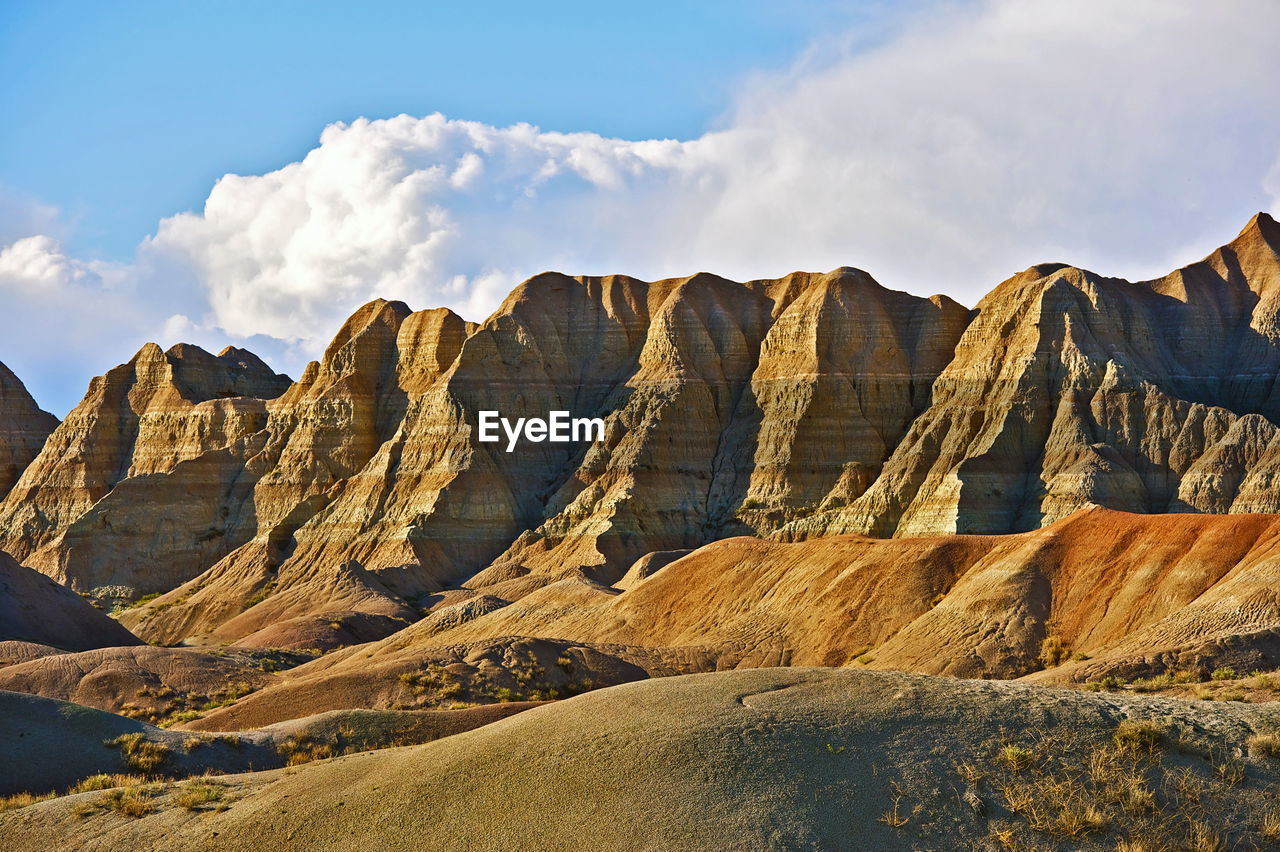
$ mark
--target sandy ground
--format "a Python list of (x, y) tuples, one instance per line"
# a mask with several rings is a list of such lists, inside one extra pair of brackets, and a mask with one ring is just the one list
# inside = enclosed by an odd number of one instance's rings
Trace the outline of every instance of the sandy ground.
[(1280, 707), (1061, 690), (1020, 684), (841, 669), (760, 669), (666, 678), (626, 684), (541, 706), (485, 727), (425, 745), (350, 755), (294, 768), (230, 777), (217, 807), (181, 808), (178, 785), (142, 790), (151, 812), (135, 819), (94, 804), (96, 792), (67, 797), (0, 814), (0, 830), (11, 849), (427, 849), (1115, 849), (1122, 840), (1142, 841), (1144, 849), (1177, 848), (1217, 837), (1228, 848), (1264, 848), (1280, 764), (1254, 736), (1280, 727)]

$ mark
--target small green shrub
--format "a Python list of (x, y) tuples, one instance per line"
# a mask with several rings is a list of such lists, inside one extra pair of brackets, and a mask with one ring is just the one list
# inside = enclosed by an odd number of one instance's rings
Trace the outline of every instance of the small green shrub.
[(1001, 748), (998, 756), (999, 760), (1015, 771), (1019, 771), (1031, 767), (1036, 761), (1036, 755), (1033, 749), (1015, 744), (1008, 744)]

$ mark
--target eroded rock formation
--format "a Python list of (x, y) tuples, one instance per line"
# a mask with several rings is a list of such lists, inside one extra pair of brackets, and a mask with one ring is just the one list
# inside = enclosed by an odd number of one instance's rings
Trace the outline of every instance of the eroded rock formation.
[[(636, 561), (654, 552), (683, 551), (734, 535), (803, 539), (850, 532), (879, 537), (1033, 531), (1092, 505), (1145, 513), (1279, 512), (1280, 408), (1280, 226), (1262, 213), (1229, 245), (1166, 278), (1134, 284), (1057, 264), (1036, 266), (1004, 282), (972, 312), (943, 297), (921, 298), (888, 290), (854, 268), (740, 284), (707, 274), (656, 282), (543, 274), (524, 283), (481, 325), (444, 310), (413, 311), (399, 302), (374, 301), (352, 315), (323, 356), (289, 387), (247, 353), (149, 347), (96, 382), (0, 505), (0, 542), (27, 563), (81, 590), (126, 597), (172, 590), (121, 618), (150, 641), (329, 647), (386, 635), (433, 610), (480, 598), (505, 604), (559, 581), (631, 588), (656, 569)], [(606, 422), (603, 442), (479, 443), (475, 428), (482, 409), (513, 419), (563, 410)]]
[(46, 439), (58, 424), (57, 418), (40, 409), (19, 378), (4, 364), (0, 362), (0, 496), (8, 492), (23, 472), (40, 451)]

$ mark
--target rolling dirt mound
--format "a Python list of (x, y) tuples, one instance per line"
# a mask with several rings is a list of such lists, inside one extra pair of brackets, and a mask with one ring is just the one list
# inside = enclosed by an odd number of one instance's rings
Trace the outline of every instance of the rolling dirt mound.
[(155, 723), (181, 713), (194, 714), (276, 682), (278, 677), (265, 671), (258, 660), (227, 653), (214, 654), (191, 650), (142, 646), (104, 649), (48, 656), (0, 669), (0, 689), (33, 694), (67, 701)]
[(402, 654), (385, 653), (374, 656), (369, 653), (371, 646), (350, 649), (338, 662), (323, 658), (286, 674), (279, 683), (185, 725), (191, 729), (221, 731), (254, 728), (331, 710), (358, 708), (389, 709), (449, 708), (460, 704), (550, 700), (624, 682), (706, 668), (709, 659), (693, 652), (667, 653), (649, 649), (516, 637), (500, 637), (490, 640), (405, 650)]
[(829, 848), (969, 850), (1013, 845), (1029, 848), (1115, 849), (1122, 840), (1149, 848), (1248, 848), (1266, 843), (1262, 827), (1278, 808), (1266, 789), (1280, 778), (1280, 765), (1256, 735), (1277, 728), (1276, 709), (1069, 692), (1011, 684), (844, 670), (790, 669), (728, 672), (628, 684), (533, 709), (508, 720), (434, 743), (375, 754), (358, 754), (296, 768), (227, 779), (226, 810), (179, 808), (175, 786), (144, 792), (151, 812), (135, 820), (109, 813), (75, 817), (94, 793), (70, 797), (0, 814), (0, 828), (19, 850), (149, 848), (216, 850), (422, 849), (720, 849)]
[[(1207, 673), (1226, 664), (1243, 671), (1280, 667), (1280, 642), (1269, 625), (1280, 623), (1280, 609), (1269, 602), (1280, 583), (1280, 560), (1274, 555), (1280, 523), (1274, 516), (1134, 515), (1093, 507), (1041, 530), (1016, 535), (889, 539), (840, 536), (790, 543), (740, 537), (713, 543), (660, 567), (622, 591), (579, 579), (554, 582), (511, 603), (481, 596), (443, 606), (425, 619), (380, 642), (335, 652), (287, 673), (283, 679), (192, 725), (219, 730), (254, 727), (332, 709), (450, 706), (450, 702), (552, 697), (646, 677), (739, 668), (822, 664), (969, 676), (1095, 680), (1118, 669), (1130, 679), (1182, 667)], [(1213, 601), (1253, 601), (1250, 606), (1208, 608)]]
[(416, 711), (362, 710), (329, 712), (255, 730), (213, 734), (160, 728), (78, 704), (0, 690), (0, 738), (7, 746), (0, 753), (0, 797), (26, 791), (35, 794), (66, 791), (84, 779), (99, 774), (122, 774), (153, 779), (180, 779), (210, 773), (220, 774), (295, 765), (335, 755), (429, 742), (480, 727), (537, 706), (527, 701), (455, 710)]
[[(779, 665), (856, 665), (961, 676), (1016, 677), (1041, 669), (1046, 639), (1059, 651), (1047, 664), (1060, 663), (1076, 652), (1103, 659), (1110, 653), (1157, 655), (1161, 649), (1196, 648), (1203, 668), (1242, 644), (1231, 637), (1270, 629), (1280, 622), (1280, 603), (1272, 590), (1280, 586), (1280, 518), (1260, 515), (1136, 515), (1093, 507), (1039, 530), (1014, 535), (887, 539), (839, 536), (789, 543), (740, 537), (713, 543), (667, 564), (623, 591), (580, 580), (562, 580), (441, 632), (429, 618), (352, 656), (337, 656), (299, 672), (312, 679), (357, 677), (387, 661), (430, 656), (433, 648), (461, 642), (490, 642), (504, 636), (537, 636), (559, 641), (647, 648), (668, 657), (685, 648), (684, 671)], [(1256, 642), (1255, 666), (1280, 666), (1280, 647)]]
[(0, 641), (0, 668), (25, 662), (54, 654), (61, 654), (66, 652), (52, 646), (35, 643), (12, 640)]
[(81, 650), (104, 647), (142, 644), (141, 640), (119, 624), (80, 598), (76, 593), (45, 576), (20, 564), (4, 552), (0, 552), (0, 639), (47, 645), (66, 650)]
[[(6, 746), (0, 753), (0, 796), (22, 792), (41, 793), (65, 789), (95, 774), (142, 773), (140, 761), (146, 765), (145, 773), (180, 778), (215, 769), (222, 771), (238, 771), (281, 764), (268, 734), (250, 734), (222, 740), (163, 730), (125, 717), (76, 704), (19, 693), (0, 691), (0, 739)], [(120, 737), (136, 738), (137, 743), (105, 744)], [(13, 835), (1, 831), (6, 837), (6, 846)], [(137, 755), (131, 762), (130, 747)]]

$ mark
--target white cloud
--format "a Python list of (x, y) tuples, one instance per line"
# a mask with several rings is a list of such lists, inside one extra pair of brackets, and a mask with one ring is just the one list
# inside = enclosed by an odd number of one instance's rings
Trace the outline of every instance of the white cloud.
[(472, 314), (488, 312), (515, 280), (536, 267), (552, 245), (572, 245), (582, 239), (578, 226), (591, 220), (592, 196), (626, 194), (628, 185), (678, 161), (681, 144), (608, 140), (593, 134), (546, 134), (524, 124), (502, 129), (434, 116), (334, 124), (323, 132), (320, 145), (299, 162), (261, 177), (226, 176), (213, 188), (201, 214), (184, 214), (165, 220), (145, 248), (147, 255), (178, 258), (195, 269), (207, 290), (213, 322), (235, 336), (259, 333), (321, 345), (350, 308), (377, 295), (402, 298), (416, 305), (450, 304)]
[(934, 9), (874, 48), (836, 37), (817, 45), (788, 73), (756, 77), (718, 123), (718, 129), (691, 141), (606, 139), (592, 133), (548, 133), (528, 125), (500, 128), (433, 115), (331, 125), (305, 159), (263, 176), (225, 176), (213, 188), (202, 211), (166, 218), (116, 285), (43, 243), (11, 244), (8, 293), (41, 276), (146, 304), (133, 328), (238, 340), (255, 334), (296, 347), (283, 367), (297, 369), (297, 355), (317, 352), (352, 308), (375, 296), (404, 299), (414, 307), (447, 306), (481, 319), (517, 281), (550, 267), (573, 273), (625, 272), (651, 278), (709, 270), (740, 279), (857, 264), (893, 288), (948, 293), (970, 304), (1004, 277), (1037, 261), (1063, 260), (1130, 277), (1164, 272), (1227, 239), (1256, 210), (1280, 204), (1280, 54), (1271, 43), (1280, 26), (1280, 4), (1263, 0), (1217, 3), (994, 0), (980, 5)]
[(136, 269), (125, 265), (83, 261), (67, 256), (55, 239), (39, 235), (21, 238), (0, 249), (0, 329), (0, 358), (26, 382), (41, 403), (62, 413), (83, 393), (89, 377), (129, 357), (138, 346), (131, 340), (138, 331), (151, 332), (158, 330), (144, 299), (139, 301), (132, 279)]

